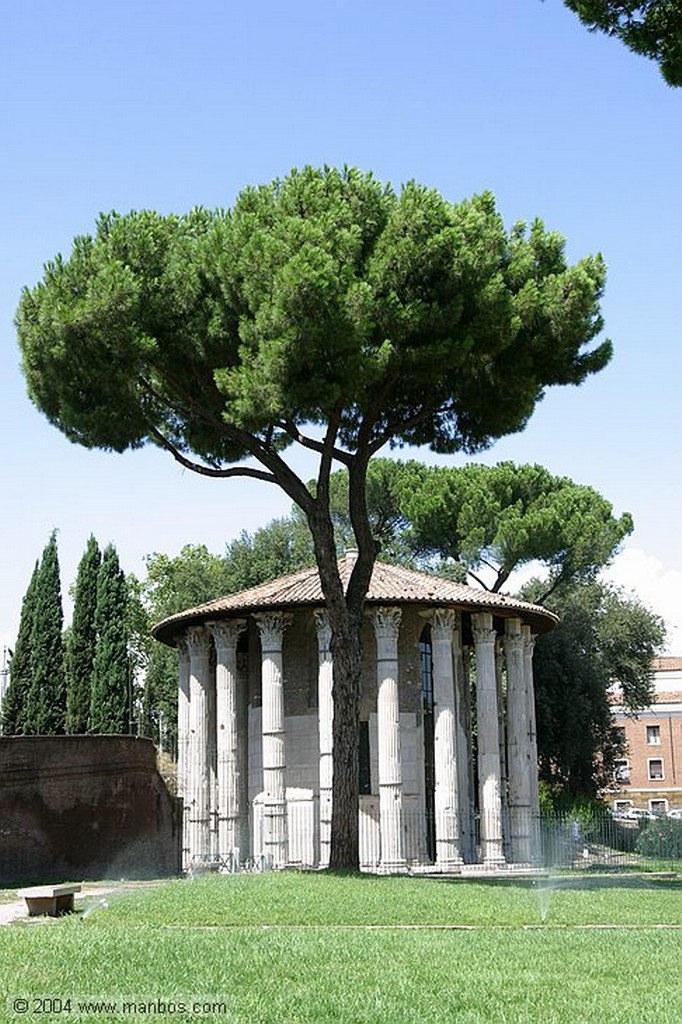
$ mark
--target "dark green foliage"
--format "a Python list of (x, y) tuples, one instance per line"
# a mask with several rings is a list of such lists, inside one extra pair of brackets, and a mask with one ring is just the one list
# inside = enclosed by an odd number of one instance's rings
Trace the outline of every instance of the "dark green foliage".
[(67, 708), (66, 729), (67, 733), (86, 733), (88, 729), (93, 668), (97, 641), (95, 621), (97, 601), (97, 583), (101, 560), (101, 553), (95, 538), (91, 535), (79, 565), (74, 590), (74, 607), (72, 624), (68, 634), (66, 649), (67, 695)]
[[(652, 699), (652, 659), (662, 648), (666, 636), (663, 621), (637, 601), (604, 584), (592, 583), (555, 593), (548, 606), (560, 615), (561, 621), (555, 630), (537, 638), (534, 657), (538, 747), (541, 776), (556, 804), (580, 797), (595, 797), (600, 788), (612, 778), (614, 759), (622, 755), (613, 734), (609, 694), (613, 683), (621, 682), (625, 704), (633, 711), (647, 705)], [(524, 595), (533, 599), (533, 586)]]
[(294, 508), (290, 517), (273, 520), (265, 527), (259, 529), (252, 535), (243, 530), (239, 538), (227, 545), (224, 562), (225, 568), (226, 595), (261, 584), (315, 564), (315, 556), (312, 539), (307, 523)]
[(166, 646), (153, 640), (145, 673), (141, 714), (140, 733), (154, 740), (157, 745), (175, 757), (177, 753), (178, 660), (176, 650)]
[(243, 191), (231, 212), (196, 210), (185, 216), (161, 216), (150, 211), (101, 217), (95, 237), (76, 238), (70, 259), (47, 264), (43, 283), (23, 295), (16, 319), (30, 396), (56, 426), (80, 444), (118, 450), (152, 441), (203, 457), (212, 468), (262, 451), (264, 431), (275, 450), (297, 438), (301, 425), (338, 419), (335, 435), (350, 451), (369, 443), (374, 450), (389, 442), (428, 444), (440, 451), (480, 450), (495, 438), (522, 428), (547, 385), (577, 383), (606, 364), (612, 350), (607, 342), (587, 354), (581, 351), (602, 328), (598, 305), (606, 272), (599, 256), (567, 267), (563, 239), (537, 222), (505, 230), (490, 193), (453, 205), (436, 192), (410, 182), (399, 195), (360, 171), (306, 168), (270, 185)]
[(664, 817), (660, 817), (646, 822), (640, 833), (635, 846), (636, 852), (645, 856), (658, 859), (682, 859), (682, 821)]
[(89, 732), (94, 733), (106, 733), (123, 734), (131, 731), (132, 708), (131, 704), (132, 682), (128, 648), (128, 590), (124, 574), (120, 568), (117, 554), (113, 546), (109, 544), (104, 551), (97, 581), (97, 596), (95, 620), (97, 643), (93, 666), (89, 721)]
[(678, 0), (646, 0), (638, 2), (621, 0), (564, 0), (565, 5), (577, 14), (582, 22), (591, 30), (599, 30), (619, 39), (634, 52), (657, 62), (668, 85), (682, 87), (682, 9)]
[(152, 623), (183, 610), (219, 597), (227, 592), (226, 566), (223, 557), (210, 553), (204, 545), (185, 545), (176, 558), (155, 552), (145, 558), (147, 576), (141, 587), (141, 597), (152, 618)]
[[(546, 564), (550, 577), (538, 600), (546, 599), (556, 587), (579, 581), (589, 581), (611, 559), (622, 541), (633, 529), (632, 517), (627, 513), (616, 519), (611, 504), (592, 488), (552, 474), (539, 465), (517, 465), (507, 461), (491, 467), (475, 463), (459, 468), (429, 467), (421, 463), (374, 459), (369, 466), (367, 478), (367, 500), (372, 531), (381, 546), (382, 558), (461, 578), (471, 575), (478, 584), (497, 593), (514, 571), (535, 560)], [(348, 474), (340, 470), (331, 479), (332, 505), (335, 525), (344, 539), (351, 535), (348, 507)], [(478, 575), (480, 568), (490, 574), (488, 585)]]
[(26, 706), (25, 733), (30, 734), (51, 735), (64, 733), (66, 718), (66, 681), (64, 661), (63, 628), (63, 616), (59, 565), (56, 532), (53, 532), (43, 552), (36, 582), (31, 640), (31, 677)]
[[(369, 463), (366, 480), (366, 502), (371, 532), (378, 546), (382, 561), (428, 571), (431, 567), (430, 561), (422, 557), (423, 553), (413, 541), (407, 507), (413, 489), (421, 487), (428, 470), (419, 462), (403, 462), (385, 458), (375, 458)], [(337, 540), (337, 546), (341, 552), (355, 545), (350, 513), (349, 475), (345, 469), (334, 473), (330, 480), (331, 515)]]
[(28, 696), (32, 678), (32, 641), (36, 594), (40, 563), (36, 562), (26, 593), (23, 600), (18, 635), (10, 663), (10, 682), (2, 704), (2, 735), (18, 735), (27, 733)]

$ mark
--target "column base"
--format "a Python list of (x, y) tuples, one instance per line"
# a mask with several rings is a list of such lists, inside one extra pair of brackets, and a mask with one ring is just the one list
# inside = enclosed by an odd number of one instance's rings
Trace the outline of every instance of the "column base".
[(507, 868), (508, 866), (506, 859), (502, 856), (496, 857), (485, 858), (482, 863), (482, 868), (489, 870), (502, 870)]
[(379, 874), (385, 875), (394, 874), (404, 874), (408, 873), (407, 861), (401, 860), (382, 862), (378, 865), (377, 872)]
[(502, 849), (502, 841), (495, 840), (486, 842), (482, 851), (482, 863), (484, 867), (497, 868), (506, 867), (507, 862)]
[(450, 858), (436, 861), (434, 866), (437, 871), (445, 873), (460, 873), (464, 863), (463, 858), (454, 858)]

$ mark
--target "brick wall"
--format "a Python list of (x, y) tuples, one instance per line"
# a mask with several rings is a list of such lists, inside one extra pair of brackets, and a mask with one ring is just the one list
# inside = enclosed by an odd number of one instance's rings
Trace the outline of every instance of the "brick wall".
[(155, 747), (149, 739), (117, 736), (68, 736), (60, 737), (9, 737), (0, 739), (0, 884), (29, 881), (70, 880), (172, 875), (179, 871), (179, 821), (176, 803), (157, 772)]

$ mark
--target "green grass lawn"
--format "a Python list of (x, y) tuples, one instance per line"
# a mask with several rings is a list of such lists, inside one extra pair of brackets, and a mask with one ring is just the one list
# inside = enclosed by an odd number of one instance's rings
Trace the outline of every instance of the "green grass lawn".
[[(56, 920), (31, 920), (0, 929), (0, 1019), (16, 1022), (20, 1019), (107, 1021), (153, 1019), (238, 1022), (242, 1024), (323, 1024), (327, 1022), (393, 1024), (432, 1022), (574, 1024), (672, 1024), (682, 1019), (682, 887), (676, 882), (627, 878), (567, 878), (515, 884), (284, 873), (255, 876), (211, 876), (125, 892), (83, 901), (87, 912)], [(87, 1008), (88, 999), (110, 1004)]]

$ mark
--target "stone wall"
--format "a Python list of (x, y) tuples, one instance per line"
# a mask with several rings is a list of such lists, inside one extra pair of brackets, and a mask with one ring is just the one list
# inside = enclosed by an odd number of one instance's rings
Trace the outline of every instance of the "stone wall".
[(14, 882), (167, 876), (179, 873), (179, 816), (177, 801), (170, 795), (156, 768), (156, 752), (152, 740), (120, 736), (17, 737), (0, 738), (0, 885)]

